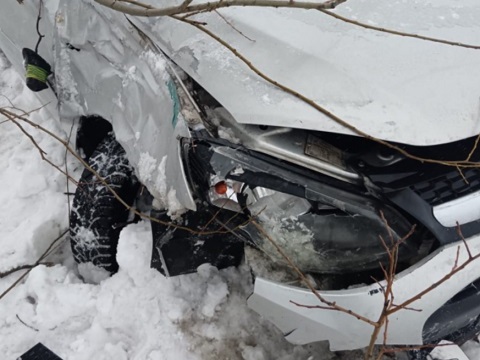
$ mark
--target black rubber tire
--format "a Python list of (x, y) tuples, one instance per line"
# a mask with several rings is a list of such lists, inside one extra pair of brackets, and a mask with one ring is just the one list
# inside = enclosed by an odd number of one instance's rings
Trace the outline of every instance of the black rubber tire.
[[(85, 169), (79, 182), (72, 205), (70, 220), (70, 241), (74, 258), (77, 263), (84, 263), (91, 262), (96, 266), (103, 268), (112, 273), (118, 271), (118, 264), (116, 260), (117, 247), (120, 232), (128, 220), (129, 211), (89, 169)], [(89, 164), (128, 205), (132, 205), (139, 186), (132, 167), (129, 163), (124, 150), (110, 132), (100, 143), (88, 161)]]

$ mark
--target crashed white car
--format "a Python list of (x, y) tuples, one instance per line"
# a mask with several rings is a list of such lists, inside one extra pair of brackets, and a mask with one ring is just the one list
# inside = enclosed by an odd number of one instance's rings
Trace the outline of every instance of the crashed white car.
[[(168, 17), (152, 18), (126, 15), (89, 0), (3, 0), (0, 15), (0, 48), (26, 78), (28, 84), (48, 106), (57, 106), (62, 122), (76, 125), (76, 147), (102, 181), (86, 168), (74, 197), (70, 232), (73, 255), (78, 262), (90, 262), (111, 272), (117, 271), (116, 246), (121, 229), (136, 218), (133, 213), (150, 213), (153, 237), (152, 266), (168, 276), (190, 273), (206, 261), (220, 268), (239, 264), (246, 256), (252, 263), (255, 285), (248, 306), (277, 325), (288, 340), (299, 345), (327, 339), (332, 350), (357, 349), (369, 345), (373, 326), (345, 312), (333, 311), (300, 282), (289, 282), (291, 268), (276, 248), (273, 241), (318, 290), (323, 299), (376, 322), (384, 307), (384, 283), (380, 263), (388, 266), (389, 256), (379, 237), (395, 242), (403, 238), (415, 226), (415, 231), (400, 244), (393, 290), (396, 305), (416, 297), (415, 301), (389, 318), (387, 337), (379, 336), (376, 342), (391, 345), (435, 344), (444, 339), (462, 343), (480, 331), (480, 261), (472, 261), (460, 271), (452, 271), (480, 251), (480, 170), (474, 165), (480, 158), (475, 142), (480, 131), (480, 42), (480, 5), (477, 0), (455, 2), (444, 0), (387, 1), (361, 0), (346, 2), (330, 12), (370, 25), (450, 41), (450, 44), (373, 30), (314, 10), (237, 7), (199, 14), (194, 17), (233, 48), (229, 49), (197, 27)], [(448, 161), (462, 161), (467, 167), (458, 168)], [(320, 111), (301, 96), (329, 111)], [(154, 0), (151, 6), (165, 6), (163, 1)], [(124, 200), (120, 203), (110, 189)]]

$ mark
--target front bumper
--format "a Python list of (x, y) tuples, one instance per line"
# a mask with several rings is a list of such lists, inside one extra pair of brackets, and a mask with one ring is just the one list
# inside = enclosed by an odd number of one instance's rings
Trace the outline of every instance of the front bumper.
[[(284, 334), (287, 340), (296, 344), (305, 344), (318, 341), (329, 340), (331, 350), (351, 350), (365, 347), (369, 344), (373, 331), (373, 327), (351, 315), (334, 310), (301, 307), (292, 303), (313, 306), (324, 306), (310, 290), (284, 285), (263, 279), (258, 277), (255, 282), (254, 292), (248, 300), (249, 307), (275, 324)], [(402, 309), (389, 317), (386, 345), (423, 345), (425, 338), (425, 326), (430, 317), (457, 293), (479, 278), (480, 270), (480, 258), (470, 263), (465, 267), (409, 305), (409, 309)], [(458, 255), (458, 267), (468, 260), (468, 250), (461, 240), (441, 248), (415, 265), (396, 276), (393, 287), (396, 306), (416, 296), (452, 272)], [(384, 296), (382, 289), (384, 282), (376, 284), (338, 291), (319, 291), (324, 298), (365, 317), (373, 321), (378, 321), (383, 308)], [(480, 253), (480, 234), (465, 240), (473, 256)], [(384, 328), (376, 340), (376, 344), (384, 344)]]

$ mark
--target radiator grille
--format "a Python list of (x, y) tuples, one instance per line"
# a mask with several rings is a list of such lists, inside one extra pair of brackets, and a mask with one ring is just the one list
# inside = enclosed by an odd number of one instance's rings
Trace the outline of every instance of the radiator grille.
[(438, 205), (467, 195), (480, 190), (480, 169), (476, 168), (469, 169), (462, 169), (463, 177), (459, 170), (454, 170), (448, 173), (434, 179), (417, 183), (410, 188), (414, 191), (432, 206)]

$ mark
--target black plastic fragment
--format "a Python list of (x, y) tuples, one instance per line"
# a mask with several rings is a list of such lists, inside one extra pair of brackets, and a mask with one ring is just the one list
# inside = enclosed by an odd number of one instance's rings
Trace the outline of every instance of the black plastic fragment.
[(25, 353), (18, 358), (16, 359), (19, 360), (62, 360), (62, 359), (42, 344), (38, 343), (33, 347)]
[[(174, 226), (167, 226), (163, 224), (172, 222), (170, 218), (160, 211), (152, 210), (151, 216), (162, 221), (162, 223), (152, 222), (153, 248), (151, 266), (167, 276), (174, 276), (196, 272), (198, 267), (204, 263), (208, 263), (220, 269), (239, 265), (244, 256), (244, 241), (227, 232), (215, 221), (210, 221), (215, 217), (215, 213), (203, 208), (196, 212), (190, 211), (183, 215), (183, 224), (192, 230), (203, 231), (204, 235), (195, 234)], [(221, 213), (215, 218), (225, 223), (233, 214), (228, 214), (228, 218), (224, 218), (225, 214)], [(231, 227), (236, 227), (231, 221)], [(224, 230), (216, 234), (219, 229)]]

